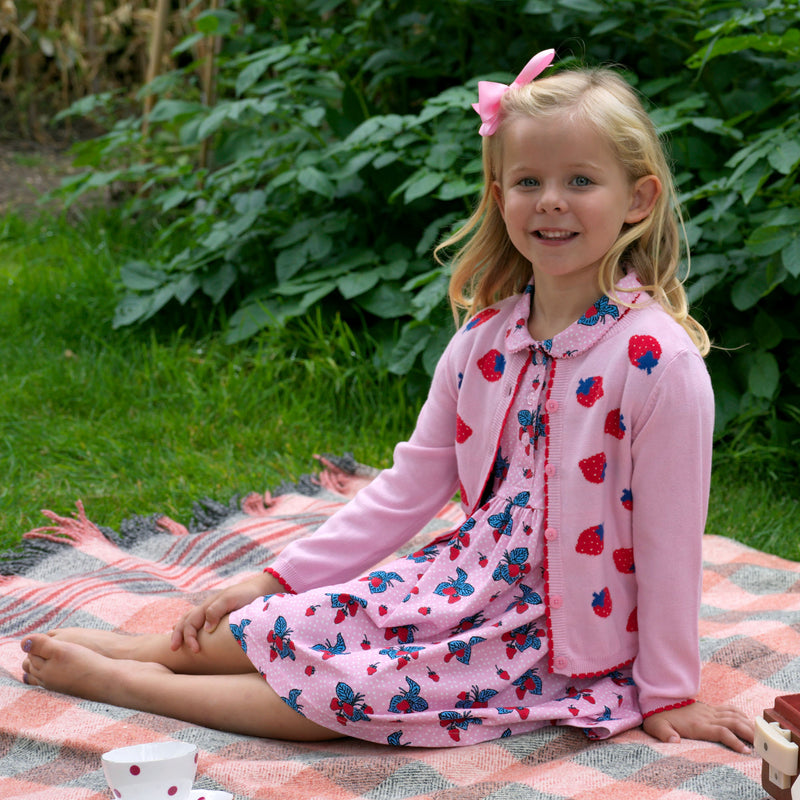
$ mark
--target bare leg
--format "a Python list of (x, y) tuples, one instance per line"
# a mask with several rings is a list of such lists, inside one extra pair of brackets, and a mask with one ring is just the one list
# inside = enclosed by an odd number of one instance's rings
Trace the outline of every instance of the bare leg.
[(170, 634), (153, 634), (131, 635), (102, 630), (74, 628), (57, 629), (46, 634), (57, 641), (78, 644), (108, 658), (152, 662), (165, 666), (174, 672), (189, 674), (241, 674), (256, 671), (249, 659), (231, 634), (226, 616), (212, 634), (201, 630), (197, 638), (201, 646), (200, 652), (194, 653), (186, 645), (175, 651), (170, 648)]
[[(142, 711), (164, 715), (201, 725), (242, 734), (273, 738), (310, 741), (339, 738), (339, 734), (311, 722), (288, 706), (256, 672), (227, 627), (222, 625), (213, 633), (203, 635), (200, 654), (192, 654), (186, 647), (176, 654), (169, 650), (169, 637), (122, 637), (140, 643), (142, 656), (147, 652), (167, 658), (172, 653), (175, 667), (190, 667), (189, 672), (201, 672), (205, 668), (211, 669), (213, 674), (178, 674), (155, 658), (152, 662), (109, 657), (79, 644), (43, 634), (36, 634), (26, 638), (22, 645), (28, 654), (23, 663), (26, 683), (76, 696)], [(225, 669), (214, 670), (217, 665)]]

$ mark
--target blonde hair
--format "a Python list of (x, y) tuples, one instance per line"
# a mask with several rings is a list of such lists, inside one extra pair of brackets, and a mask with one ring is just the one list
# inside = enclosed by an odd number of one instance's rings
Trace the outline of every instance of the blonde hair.
[(625, 226), (600, 265), (598, 279), (601, 291), (607, 294), (614, 286), (622, 265), (635, 271), (642, 285), (687, 332), (703, 356), (710, 350), (709, 337), (703, 326), (689, 315), (688, 301), (679, 273), (682, 221), (670, 169), (658, 133), (633, 89), (617, 73), (602, 68), (561, 72), (506, 92), (501, 103), (501, 122), (496, 133), (483, 139), (484, 186), (480, 204), (462, 228), (434, 249), (438, 261), (443, 250), (460, 244), (453, 258), (449, 294), (456, 321), (462, 309), (472, 314), (495, 302), (522, 291), (531, 279), (531, 264), (511, 243), (491, 187), (501, 176), (503, 132), (509, 122), (521, 116), (545, 118), (566, 112), (589, 123), (607, 140), (632, 183), (645, 175), (656, 175), (663, 189), (648, 217), (637, 223)]

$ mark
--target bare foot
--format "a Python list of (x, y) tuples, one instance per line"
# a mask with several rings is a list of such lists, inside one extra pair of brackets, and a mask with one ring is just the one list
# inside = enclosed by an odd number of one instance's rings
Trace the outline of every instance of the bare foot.
[(91, 700), (119, 704), (119, 693), (124, 691), (125, 680), (132, 670), (139, 672), (145, 669), (165, 673), (171, 673), (167, 668), (159, 664), (127, 661), (104, 656), (87, 647), (44, 634), (34, 634), (22, 641), (22, 648), (27, 654), (23, 662), (24, 682), (29, 685), (41, 687)]
[(120, 659), (149, 660), (136, 657), (146, 637), (143, 637), (106, 630), (79, 628), (61, 628), (49, 632), (45, 635), (61, 642), (68, 642), (79, 645), (109, 658)]

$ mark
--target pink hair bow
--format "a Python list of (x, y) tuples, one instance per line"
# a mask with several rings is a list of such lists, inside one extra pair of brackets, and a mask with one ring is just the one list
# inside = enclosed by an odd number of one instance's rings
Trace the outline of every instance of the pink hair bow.
[(479, 81), (478, 86), (479, 102), (471, 105), (478, 114), (483, 122), (479, 130), (480, 136), (489, 136), (496, 132), (499, 122), (499, 117), (501, 98), (510, 89), (520, 87), (531, 82), (545, 69), (549, 66), (555, 56), (555, 49), (549, 49), (540, 52), (533, 56), (516, 78), (510, 85), (489, 81)]

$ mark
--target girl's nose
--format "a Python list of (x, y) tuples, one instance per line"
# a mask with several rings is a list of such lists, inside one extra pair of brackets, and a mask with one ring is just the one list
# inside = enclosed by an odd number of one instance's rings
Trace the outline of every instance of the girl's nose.
[(552, 212), (563, 212), (566, 208), (566, 202), (559, 187), (551, 185), (545, 185), (539, 194), (537, 205), (537, 210), (543, 213)]

